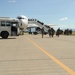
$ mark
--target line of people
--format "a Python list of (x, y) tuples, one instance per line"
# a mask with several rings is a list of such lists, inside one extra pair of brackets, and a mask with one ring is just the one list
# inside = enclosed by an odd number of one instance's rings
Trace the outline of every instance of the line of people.
[[(53, 37), (55, 33), (55, 30), (54, 29), (50, 27), (48, 30), (49, 37)], [(58, 28), (56, 32), (56, 36), (58, 36), (59, 38), (60, 32), (60, 28)], [(41, 30), (42, 35), (42, 39), (44, 35), (44, 26)]]
[(52, 28), (50, 28), (48, 29), (49, 37), (53, 37), (55, 32), (56, 31)]

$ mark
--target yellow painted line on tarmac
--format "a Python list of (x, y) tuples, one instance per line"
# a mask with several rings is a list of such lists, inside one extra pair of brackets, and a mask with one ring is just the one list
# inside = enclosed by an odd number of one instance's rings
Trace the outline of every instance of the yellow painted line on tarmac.
[(65, 65), (57, 59), (54, 57), (49, 53), (41, 47), (38, 45), (33, 41), (27, 37), (25, 37), (28, 41), (29, 39), (29, 43), (30, 42), (33, 44), (44, 53), (55, 62), (59, 65), (71, 75), (75, 75), (75, 72), (69, 68), (69, 67)]

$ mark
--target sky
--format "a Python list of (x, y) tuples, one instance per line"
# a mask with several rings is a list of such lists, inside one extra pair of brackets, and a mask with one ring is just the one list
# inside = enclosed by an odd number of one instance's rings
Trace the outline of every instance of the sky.
[(24, 15), (28, 17), (29, 18), (35, 18), (46, 24), (57, 25), (54, 27), (58, 28), (56, 27), (64, 28), (68, 28), (75, 29), (75, 0), (0, 0), (0, 17), (11, 17), (15, 18), (20, 15)]

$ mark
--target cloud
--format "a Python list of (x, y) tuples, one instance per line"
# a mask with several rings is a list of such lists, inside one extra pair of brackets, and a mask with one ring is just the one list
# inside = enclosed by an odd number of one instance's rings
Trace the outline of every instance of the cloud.
[(7, 2), (12, 3), (18, 2), (15, 0), (10, 0)]
[(64, 21), (68, 20), (68, 17), (63, 17), (65, 18), (61, 18), (60, 21)]

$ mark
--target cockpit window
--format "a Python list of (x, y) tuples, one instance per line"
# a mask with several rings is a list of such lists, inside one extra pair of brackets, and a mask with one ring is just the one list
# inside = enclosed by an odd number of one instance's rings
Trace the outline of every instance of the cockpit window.
[(22, 17), (18, 17), (18, 19), (25, 19)]
[(18, 19), (23, 19), (20, 17), (18, 17)]

